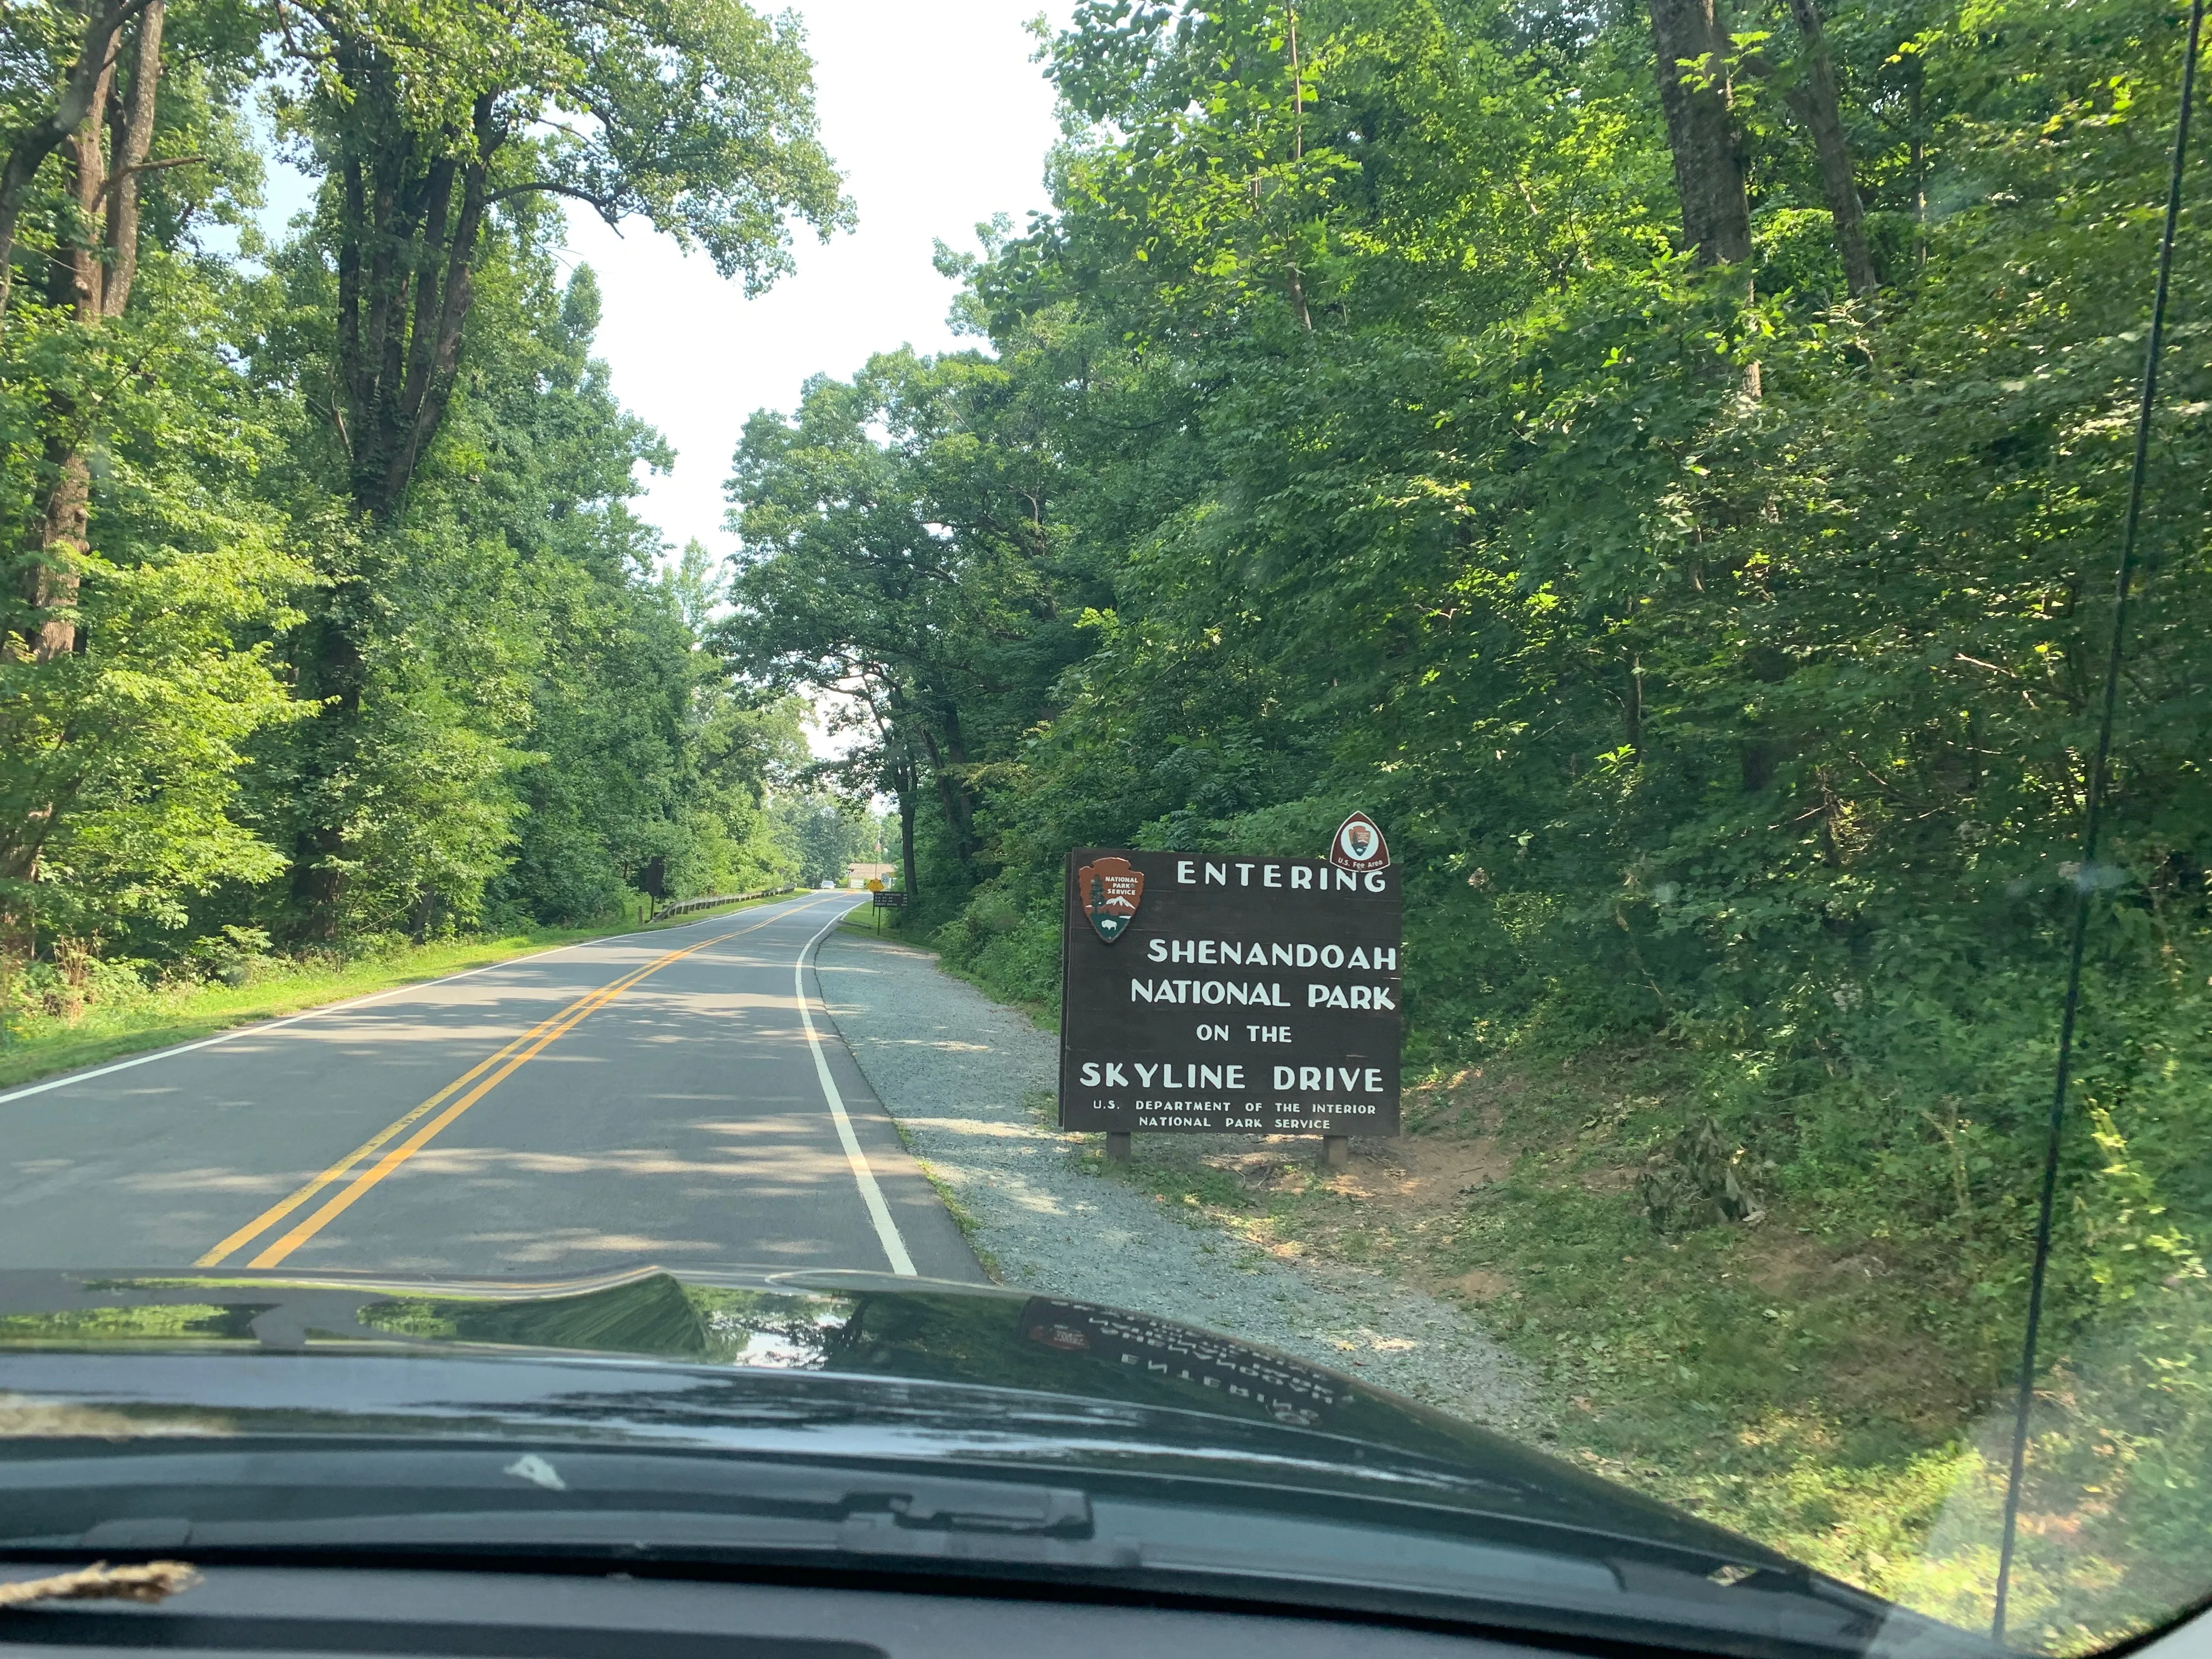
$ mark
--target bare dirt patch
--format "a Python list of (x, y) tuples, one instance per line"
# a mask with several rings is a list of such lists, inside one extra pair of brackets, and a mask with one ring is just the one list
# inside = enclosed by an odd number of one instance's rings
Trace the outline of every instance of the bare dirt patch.
[(1485, 1185), (1503, 1180), (1510, 1173), (1514, 1158), (1493, 1135), (1483, 1135), (1469, 1140), (1436, 1136), (1359, 1144), (1359, 1150), (1348, 1169), (1331, 1175), (1322, 1183), (1332, 1192), (1361, 1203), (1378, 1206), (1401, 1221), (1417, 1221), (1456, 1209), (1469, 1194)]
[(1486, 1302), (1508, 1295), (1514, 1290), (1513, 1282), (1503, 1273), (1486, 1269), (1474, 1269), (1462, 1275), (1455, 1281), (1455, 1287), (1470, 1301)]
[(1784, 1226), (1759, 1230), (1735, 1273), (1759, 1289), (1782, 1294), (1812, 1281), (1828, 1279), (1835, 1257), (1815, 1240)]

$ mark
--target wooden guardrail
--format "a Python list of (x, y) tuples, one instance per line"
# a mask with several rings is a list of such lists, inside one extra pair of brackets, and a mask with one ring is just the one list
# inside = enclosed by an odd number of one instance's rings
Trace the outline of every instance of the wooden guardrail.
[(696, 897), (664, 905), (656, 903), (649, 919), (655, 921), (690, 911), (751, 900), (777, 896), (808, 890), (793, 885), (741, 893)]

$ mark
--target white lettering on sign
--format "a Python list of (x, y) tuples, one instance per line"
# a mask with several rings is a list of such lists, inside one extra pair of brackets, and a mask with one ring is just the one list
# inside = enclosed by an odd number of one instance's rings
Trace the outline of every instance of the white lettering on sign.
[[(1324, 864), (1310, 865), (1235, 860), (1225, 863), (1184, 859), (1176, 861), (1176, 878), (1178, 885), (1230, 885), (1310, 890), (1323, 893), (1344, 891), (1382, 894), (1389, 890), (1386, 876), (1382, 871), (1354, 872)], [(1231, 882), (1230, 870), (1237, 872), (1236, 881)], [(1252, 878), (1255, 870), (1260, 872), (1256, 884)]]
[(1152, 962), (1192, 963), (1200, 965), (1347, 966), (1378, 971), (1396, 971), (1398, 951), (1396, 946), (1354, 946), (1348, 957), (1340, 945), (1316, 946), (1306, 943), (1281, 942), (1267, 943), (1214, 939), (1173, 939), (1155, 937), (1146, 940), (1146, 957)]
[[(1235, 858), (1222, 866), (1207, 858), (1176, 858), (1174, 882), (1181, 887), (1283, 887), (1320, 894), (1388, 894), (1390, 882), (1380, 869), (1339, 869), (1331, 865), (1282, 865), (1260, 862), (1259, 858)], [(1233, 868), (1237, 880), (1229, 880)], [(1255, 868), (1260, 880), (1251, 880)]]
[[(1129, 1066), (1137, 1075), (1139, 1086), (1161, 1091), (1232, 1089), (1245, 1088), (1245, 1066), (1240, 1064), (1220, 1065), (1132, 1062)], [(1109, 1074), (1120, 1073), (1121, 1066), (1109, 1063), (1104, 1068)], [(1088, 1076), (1088, 1066), (1083, 1080), (1088, 1085), (1096, 1081)]]
[(1278, 1091), (1297, 1090), (1308, 1091), (1343, 1090), (1376, 1093), (1382, 1092), (1381, 1068), (1370, 1066), (1296, 1066), (1279, 1065), (1273, 1067), (1273, 1087)]
[(1308, 982), (1306, 1007), (1311, 1008), (1322, 1006), (1395, 1012), (1397, 1008), (1389, 987), (1358, 985), (1348, 987), (1317, 982)]
[(1205, 981), (1184, 979), (1133, 980), (1129, 981), (1131, 1002), (1249, 1006), (1290, 1007), (1279, 982)]

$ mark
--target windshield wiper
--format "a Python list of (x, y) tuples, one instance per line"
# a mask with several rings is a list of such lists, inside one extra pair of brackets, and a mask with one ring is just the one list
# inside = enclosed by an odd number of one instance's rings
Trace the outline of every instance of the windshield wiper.
[(750, 1547), (820, 1547), (825, 1528), (885, 1543), (910, 1534), (982, 1534), (1000, 1537), (1088, 1538), (1093, 1528), (1089, 1497), (1080, 1489), (908, 1472), (617, 1453), (455, 1448), (222, 1449), (0, 1459), (0, 1547), (115, 1549), (357, 1541), (402, 1520), (409, 1539), (722, 1540)]

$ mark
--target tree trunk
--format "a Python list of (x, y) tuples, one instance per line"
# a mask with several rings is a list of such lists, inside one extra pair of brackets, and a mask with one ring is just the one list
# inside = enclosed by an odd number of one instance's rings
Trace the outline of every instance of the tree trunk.
[(46, 158), (76, 134), (87, 119), (104, 106), (113, 67), (114, 48), (120, 29), (143, 9), (149, 0), (93, 0), (82, 11), (84, 21), (77, 56), (67, 71), (53, 106), (15, 137), (0, 166), (0, 313), (4, 313), (12, 280), (12, 252), (20, 212)]
[[(473, 302), (473, 266), (491, 200), (489, 173), (506, 135), (495, 125), (494, 102), (488, 94), (473, 106), (468, 131), (442, 134), (443, 151), (426, 155), (412, 138), (388, 137), (375, 125), (337, 169), (346, 204), (337, 252), (337, 425), (350, 457), (350, 489), (356, 506), (373, 521), (387, 523), (399, 514), (422, 457), (441, 424), (456, 379), (466, 318)], [(340, 67), (363, 105), (397, 99), (390, 72), (373, 48), (356, 42), (342, 50)]]
[(1622, 701), (1625, 741), (1632, 762), (1640, 763), (1643, 737), (1644, 691), (1643, 669), (1639, 654), (1632, 653), (1629, 659)]
[(39, 546), (26, 578), (26, 596), (33, 610), (30, 658), (41, 665), (75, 653), (79, 639), (76, 614), (82, 577), (76, 562), (88, 546), (90, 470), (82, 455), (67, 436), (50, 437), (46, 450), (55, 477), (39, 527)]
[[(105, 67), (93, 80), (90, 107), (108, 118), (82, 121), (61, 146), (68, 163), (74, 221), (67, 254), (54, 262), (52, 298), (88, 330), (122, 313), (127, 303), (137, 263), (139, 175), (149, 149), (161, 73), (164, 0), (147, 0), (136, 29), (129, 88), (122, 98), (113, 95), (118, 33), (98, 45)], [(75, 652), (82, 641), (75, 613), (80, 592), (82, 560), (88, 550), (90, 482), (80, 411), (64, 393), (49, 398), (46, 457), (52, 477), (23, 592), (33, 612), (29, 654), (40, 664)]]
[[(123, 311), (137, 264), (137, 178), (150, 141), (161, 68), (162, 0), (139, 0), (127, 6), (107, 5), (88, 21), (85, 42), (49, 125), (51, 143), (28, 133), (16, 142), (0, 173), (0, 309), (6, 305), (14, 227), (33, 173), (55, 149), (65, 151), (74, 213), (70, 246), (52, 265), (53, 297), (88, 329)], [(24, 636), (0, 640), (0, 651), (43, 666), (77, 653), (84, 645), (76, 613), (81, 583), (80, 563), (88, 544), (91, 470), (83, 453), (82, 415), (72, 398), (58, 393), (47, 402), (45, 452), (52, 477), (21, 581), (31, 613)], [(0, 843), (0, 881), (27, 885), (37, 881), (42, 854), (70, 792), (65, 788), (23, 811), (18, 827)], [(111, 97), (119, 31), (134, 13), (140, 15), (128, 104), (113, 113), (116, 168), (111, 175), (103, 143), (106, 123), (88, 118), (106, 111)], [(27, 904), (0, 900), (0, 957), (27, 957), (35, 947), (35, 916)]]
[[(427, 150), (399, 117), (397, 77), (373, 43), (357, 37), (340, 44), (337, 68), (355, 94), (360, 124), (333, 168), (344, 203), (336, 252), (337, 289), (334, 422), (348, 455), (352, 502), (374, 534), (401, 515), (416, 471), (449, 406), (473, 289), (473, 267), (491, 198), (488, 184), (492, 160), (504, 142), (489, 94), (474, 104), (468, 132), (441, 134), (441, 149)], [(325, 591), (316, 618), (295, 637), (302, 695), (321, 704), (299, 735), (307, 805), (293, 837), (292, 899), (299, 933), (311, 938), (334, 934), (345, 887), (340, 779), (357, 750), (371, 639), (371, 576), (348, 568)]]
[(339, 811), (317, 793), (318, 786), (342, 776), (357, 757), (360, 714), (365, 680), (365, 658), (343, 614), (366, 601), (366, 583), (356, 574), (337, 583), (325, 599), (325, 612), (306, 625), (301, 636), (299, 695), (319, 704), (316, 715), (301, 732), (301, 773), (307, 787), (306, 820), (295, 833), (291, 857), (291, 896), (302, 938), (329, 939), (337, 932), (337, 906), (344, 893), (345, 872), (337, 864), (345, 843)]
[[(79, 322), (95, 325), (105, 314), (104, 208), (108, 191), (105, 124), (100, 120), (82, 121), (61, 147), (68, 170), (73, 217), (67, 251), (54, 261), (52, 297), (58, 305), (67, 305)], [(94, 110), (104, 112), (112, 90), (116, 39), (112, 35), (100, 47), (106, 63), (94, 82)]]
[[(23, 596), (30, 607), (30, 659), (42, 665), (74, 652), (77, 640), (76, 610), (81, 583), (81, 562), (88, 545), (90, 471), (81, 450), (78, 407), (66, 392), (55, 392), (47, 398), (45, 456), (52, 479), (35, 532), (36, 539), (23, 580)], [(104, 125), (87, 119), (60, 146), (68, 170), (71, 213), (66, 243), (51, 264), (50, 299), (88, 328), (96, 327), (104, 316), (105, 270), (102, 210), (108, 194)], [(104, 109), (111, 92), (115, 41), (112, 38), (87, 47), (99, 52), (106, 66), (94, 77), (91, 94), (94, 109)]]
[(1851, 159), (1841, 116), (1839, 88), (1816, 0), (1789, 0), (1805, 48), (1805, 81), (1787, 100), (1812, 137), (1821, 186), (1829, 207), (1849, 292), (1856, 298), (1869, 298), (1878, 291), (1879, 281), (1866, 234), (1863, 206), (1856, 187)]
[(112, 173), (104, 236), (106, 255), (101, 313), (106, 318), (121, 317), (127, 305), (138, 263), (139, 203), (138, 183), (150, 149), (161, 72), (166, 0), (148, 0), (135, 31), (127, 100), (115, 100), (111, 150)]
[(1924, 77), (1921, 59), (1916, 55), (1910, 62), (1911, 87), (1909, 97), (1910, 147), (1909, 163), (1912, 179), (1914, 206), (1914, 266), (1916, 276), (1924, 266), (1926, 257), (1927, 201), (1925, 138), (1923, 113), (1923, 90)]
[(1701, 265), (1741, 263), (1750, 257), (1749, 212), (1742, 157), (1730, 107), (1729, 40), (1715, 11), (1714, 0), (1650, 0), (1660, 94), (1683, 214), (1683, 242)]
[(915, 902), (920, 892), (915, 858), (915, 781), (909, 767), (906, 783), (897, 791), (901, 825), (901, 848), (904, 889), (909, 907)]
[(953, 774), (966, 764), (956, 720), (948, 715), (949, 735), (943, 745), (925, 722), (916, 722), (928, 752), (933, 776), (952, 838), (954, 854), (964, 869), (971, 863), (975, 848), (973, 824), (973, 805), (964, 782)]

